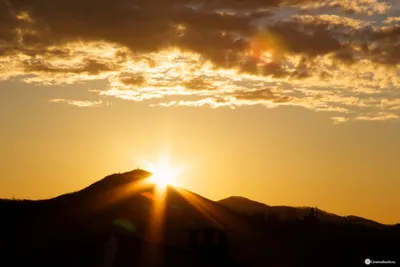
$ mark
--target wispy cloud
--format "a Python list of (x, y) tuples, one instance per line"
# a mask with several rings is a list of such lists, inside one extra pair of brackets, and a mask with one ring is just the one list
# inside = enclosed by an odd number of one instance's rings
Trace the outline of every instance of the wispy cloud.
[(50, 99), (49, 101), (52, 103), (66, 103), (66, 104), (75, 106), (80, 107), (97, 107), (103, 105), (103, 103), (100, 99), (100, 101), (87, 101), (77, 100), (59, 99)]
[(338, 124), (343, 123), (349, 120), (347, 119), (349, 118), (344, 117), (340, 117), (340, 116), (338, 117), (331, 117), (331, 118), (335, 124)]
[(391, 17), (387, 18), (384, 22), (384, 24), (387, 24), (400, 23), (400, 17), (398, 16), (396, 17)]
[(400, 117), (396, 114), (390, 114), (380, 113), (375, 115), (375, 114), (367, 116), (359, 116), (355, 118), (355, 120), (368, 121), (383, 121), (397, 119)]

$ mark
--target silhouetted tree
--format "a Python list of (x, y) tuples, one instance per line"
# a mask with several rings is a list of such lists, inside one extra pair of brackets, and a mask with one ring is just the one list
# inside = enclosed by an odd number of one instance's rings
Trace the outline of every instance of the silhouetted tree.
[(316, 208), (310, 208), (310, 213), (304, 217), (304, 221), (306, 221), (308, 223), (315, 223), (319, 221), (318, 217), (317, 213), (318, 215), (318, 209)]

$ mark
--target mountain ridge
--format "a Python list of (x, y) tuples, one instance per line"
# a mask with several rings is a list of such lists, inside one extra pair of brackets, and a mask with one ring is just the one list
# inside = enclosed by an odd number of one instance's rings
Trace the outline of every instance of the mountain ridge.
[[(244, 197), (240, 196), (231, 196), (226, 198), (218, 200), (217, 202), (236, 212), (247, 213), (247, 214), (264, 213), (268, 215), (277, 215), (281, 219), (290, 219), (288, 220), (302, 219), (307, 216), (311, 208), (315, 207), (299, 207), (280, 205), (273, 206)], [(368, 226), (376, 227), (380, 227), (393, 226), (389, 224), (385, 224), (369, 219), (354, 215), (343, 216), (331, 213), (317, 208), (319, 219), (324, 222), (345, 223), (350, 223)]]
[[(0, 198), (0, 205), (6, 203), (16, 205), (22, 202), (27, 205), (33, 205), (36, 203), (48, 203), (51, 201), (61, 201), (66, 198), (79, 200), (80, 196), (87, 194), (99, 194), (100, 192), (113, 191), (117, 191), (125, 185), (139, 181), (150, 177), (153, 173), (140, 169), (135, 169), (127, 172), (110, 174), (99, 180), (94, 182), (80, 190), (74, 192), (62, 194), (52, 198), (36, 200), (24, 199), (19, 200), (3, 199)], [(184, 190), (204, 200), (217, 203), (235, 212), (243, 212), (249, 214), (258, 213), (262, 213), (278, 215), (282, 219), (301, 219), (308, 214), (310, 207), (301, 207), (281, 205), (277, 205), (273, 206), (241, 196), (232, 196), (215, 201), (206, 198), (193, 192), (187, 191), (185, 188)], [(322, 210), (318, 209), (318, 211), (322, 221), (341, 223), (352, 223), (377, 227), (388, 226), (391, 224), (385, 224), (366, 218), (355, 215), (342, 216)]]

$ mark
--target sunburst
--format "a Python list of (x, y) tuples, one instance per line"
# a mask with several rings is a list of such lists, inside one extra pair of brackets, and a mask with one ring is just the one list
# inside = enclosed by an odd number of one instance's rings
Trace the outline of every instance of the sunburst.
[(158, 186), (161, 187), (165, 187), (169, 185), (174, 186), (178, 186), (177, 177), (179, 173), (179, 169), (174, 167), (170, 165), (168, 157), (165, 156), (160, 158), (160, 159), (157, 163), (149, 164), (149, 171), (154, 174), (150, 177), (150, 181), (154, 183)]

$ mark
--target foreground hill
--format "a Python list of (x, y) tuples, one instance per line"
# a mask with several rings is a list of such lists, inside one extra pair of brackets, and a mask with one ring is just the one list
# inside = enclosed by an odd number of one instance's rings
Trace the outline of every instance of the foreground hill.
[[(297, 266), (321, 266), (321, 262), (329, 258), (330, 262), (324, 262), (322, 266), (364, 266), (364, 258), (393, 260), (400, 248), (397, 241), (400, 236), (398, 228), (379, 229), (356, 224), (351, 226), (334, 223), (324, 223), (313, 220), (283, 221), (271, 223), (231, 210), (237, 208), (248, 210), (254, 206), (258, 212), (272, 207), (240, 198), (233, 198), (217, 202), (212, 201), (182, 188), (169, 187), (162, 191), (146, 180), (152, 174), (141, 169), (125, 173), (111, 175), (79, 191), (50, 199), (37, 201), (26, 200), (22, 201), (0, 200), (0, 234), (1, 238), (0, 249), (1, 266), (100, 266), (104, 267), (141, 266), (145, 267), (158, 266)], [(115, 260), (112, 264), (108, 262), (111, 258)]]
[[(279, 217), (282, 220), (295, 220), (302, 219), (310, 213), (310, 207), (301, 207), (279, 206), (271, 206), (255, 201), (242, 197), (237, 196), (233, 196), (218, 201), (219, 203), (236, 212), (250, 214), (248, 215), (255, 214), (264, 213), (266, 216), (271, 215)], [(329, 222), (341, 224), (355, 224), (367, 226), (372, 227), (379, 227), (381, 228), (387, 226), (377, 222), (364, 218), (351, 215), (352, 216), (341, 216), (318, 209), (317, 214), (318, 219), (323, 222)]]

